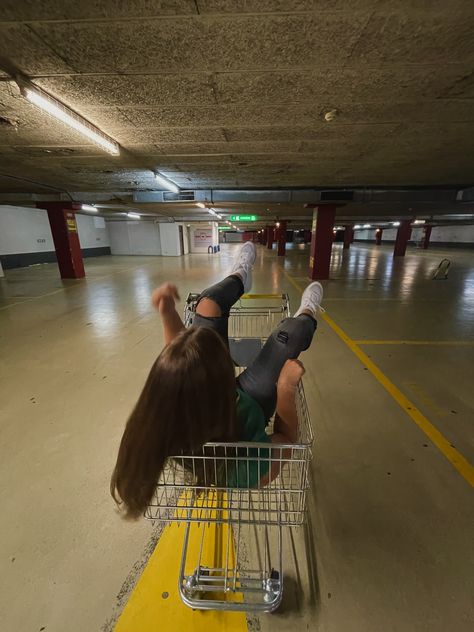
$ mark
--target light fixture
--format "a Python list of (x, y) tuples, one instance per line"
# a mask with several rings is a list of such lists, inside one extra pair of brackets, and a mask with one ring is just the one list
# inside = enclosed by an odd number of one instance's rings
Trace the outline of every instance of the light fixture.
[(392, 222), (392, 226), (396, 227), (400, 226), (400, 222), (398, 221), (394, 222)]
[(41, 91), (20, 85), (21, 91), (25, 98), (38, 107), (71, 128), (80, 133), (110, 153), (116, 155), (120, 153), (119, 145), (100, 130), (85, 119), (63, 104), (45, 93)]
[(208, 209), (208, 213), (214, 216), (216, 216), (216, 212), (212, 209)]
[(200, 202), (198, 202), (197, 205), (200, 208), (205, 209), (206, 207), (206, 205), (204, 203)]
[(128, 212), (126, 216), (132, 219), (140, 219), (140, 215), (137, 213), (132, 212)]
[(421, 224), (425, 224), (425, 220), (420, 219), (416, 219), (414, 222), (414, 224), (421, 225)]
[(361, 225), (354, 225), (354, 227), (352, 228), (356, 229), (360, 229), (361, 227)]
[(371, 228), (371, 224), (364, 224), (363, 227), (365, 229)]
[(82, 210), (87, 211), (94, 212), (98, 212), (98, 210), (95, 206), (87, 204), (82, 204), (81, 207)]
[(223, 219), (223, 216), (221, 214), (217, 214), (217, 216), (219, 219)]
[(276, 227), (279, 228), (280, 226), (280, 222), (276, 222)]
[(176, 194), (180, 192), (180, 190), (178, 186), (173, 182), (166, 177), (159, 173), (155, 173), (155, 178), (160, 185), (165, 188)]

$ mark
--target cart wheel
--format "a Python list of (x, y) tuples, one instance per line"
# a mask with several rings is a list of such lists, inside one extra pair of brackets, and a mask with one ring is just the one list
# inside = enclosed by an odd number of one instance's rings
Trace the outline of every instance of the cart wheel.
[(196, 588), (197, 584), (197, 571), (192, 575), (190, 575), (185, 578), (184, 590), (189, 598), (193, 598), (195, 597), (197, 592)]
[(278, 571), (274, 569), (271, 569), (270, 576), (263, 581), (264, 596), (264, 600), (267, 604), (273, 602), (280, 591), (280, 576)]

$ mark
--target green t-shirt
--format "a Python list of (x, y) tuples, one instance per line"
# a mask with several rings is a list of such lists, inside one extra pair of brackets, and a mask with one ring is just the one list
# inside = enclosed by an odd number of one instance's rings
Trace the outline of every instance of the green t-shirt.
[[(253, 398), (237, 388), (237, 423), (239, 427), (239, 433), (238, 440), (244, 442), (270, 443), (272, 439), (265, 433), (266, 423), (263, 411), (258, 403)], [(228, 475), (228, 483), (230, 487), (256, 487), (259, 481), (269, 470), (269, 460), (263, 460), (269, 457), (269, 450), (261, 448), (242, 448), (237, 451), (240, 459)]]

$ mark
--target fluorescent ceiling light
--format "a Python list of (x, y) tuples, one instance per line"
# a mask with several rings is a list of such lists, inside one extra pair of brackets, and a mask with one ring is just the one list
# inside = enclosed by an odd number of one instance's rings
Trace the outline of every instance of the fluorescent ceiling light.
[(87, 211), (94, 212), (98, 212), (98, 210), (95, 206), (87, 204), (82, 204), (81, 207), (82, 210)]
[(365, 229), (371, 228), (371, 224), (364, 224), (363, 227)]
[(198, 202), (197, 205), (200, 208), (205, 209), (206, 207), (206, 205), (204, 203), (200, 202)]
[(155, 177), (158, 183), (165, 188), (175, 193), (179, 193), (180, 191), (179, 187), (173, 182), (161, 174), (157, 173), (155, 173)]
[(223, 216), (221, 214), (217, 214), (217, 216), (219, 219), (223, 219)]
[(127, 217), (134, 219), (140, 219), (141, 216), (137, 213), (132, 212), (128, 212), (127, 215)]
[(425, 220), (420, 219), (416, 219), (414, 222), (414, 224), (425, 224)]
[(394, 222), (392, 222), (392, 226), (396, 227), (400, 226), (400, 222), (398, 221)]
[(361, 227), (361, 225), (354, 225), (354, 229), (360, 229)]
[(29, 88), (23, 88), (23, 95), (32, 103), (81, 134), (107, 151), (112, 154), (118, 155), (120, 152), (118, 144), (94, 126), (61, 103), (48, 95)]
[(208, 213), (215, 216), (216, 214), (216, 212), (212, 209), (208, 209)]

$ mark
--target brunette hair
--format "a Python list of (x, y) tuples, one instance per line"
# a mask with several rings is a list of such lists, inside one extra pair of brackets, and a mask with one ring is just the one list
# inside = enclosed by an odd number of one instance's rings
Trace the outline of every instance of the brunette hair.
[(236, 433), (236, 388), (234, 366), (225, 344), (214, 330), (204, 327), (196, 328), (192, 327), (181, 332), (161, 353), (153, 365), (143, 389), (125, 427), (110, 485), (111, 494), (118, 504), (123, 506), (126, 517), (137, 518), (142, 514), (152, 497), (160, 475), (168, 458), (175, 455), (196, 453), (200, 451), (204, 443), (212, 441), (234, 441)]

